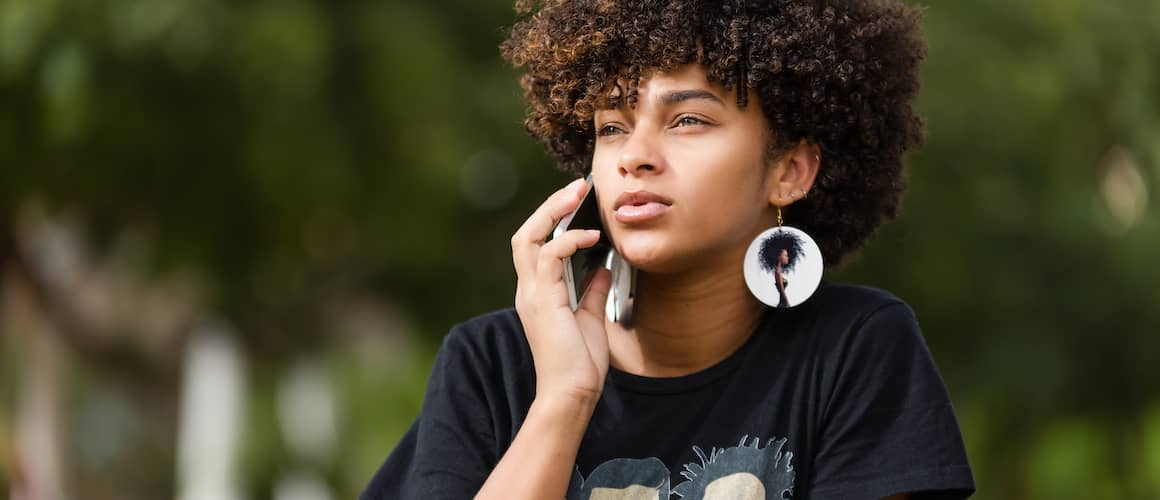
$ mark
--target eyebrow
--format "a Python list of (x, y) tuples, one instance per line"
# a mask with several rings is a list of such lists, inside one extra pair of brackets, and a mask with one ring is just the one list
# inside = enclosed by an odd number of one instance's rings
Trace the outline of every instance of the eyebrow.
[(724, 107), (724, 102), (718, 97), (709, 91), (700, 89), (693, 89), (691, 90), (682, 90), (669, 92), (659, 97), (659, 103), (665, 106), (671, 106), (686, 101), (698, 99), (703, 99), (712, 101)]

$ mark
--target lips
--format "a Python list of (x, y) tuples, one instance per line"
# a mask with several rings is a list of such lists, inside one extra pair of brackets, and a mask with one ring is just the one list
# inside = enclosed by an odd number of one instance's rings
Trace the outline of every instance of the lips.
[(640, 190), (638, 191), (624, 192), (615, 200), (614, 207), (616, 219), (622, 223), (632, 223), (648, 221), (664, 215), (669, 209), (672, 203), (670, 199), (648, 191)]

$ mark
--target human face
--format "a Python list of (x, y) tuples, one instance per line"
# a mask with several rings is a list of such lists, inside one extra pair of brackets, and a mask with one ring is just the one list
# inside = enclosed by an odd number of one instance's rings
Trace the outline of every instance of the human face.
[(592, 172), (600, 202), (601, 216), (618, 251), (632, 265), (647, 272), (664, 273), (678, 272), (700, 266), (742, 265), (740, 258), (752, 237), (773, 222), (769, 195), (775, 184), (766, 181), (772, 164), (767, 158), (768, 124), (752, 91), (746, 108), (737, 107), (735, 93), (708, 81), (702, 65), (689, 64), (664, 73), (655, 73), (640, 80), (635, 110), (626, 106), (594, 113), (596, 135)]

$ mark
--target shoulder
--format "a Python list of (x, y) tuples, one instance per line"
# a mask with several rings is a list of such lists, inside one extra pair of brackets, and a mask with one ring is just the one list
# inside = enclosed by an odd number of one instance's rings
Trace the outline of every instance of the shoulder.
[(521, 323), (514, 307), (481, 314), (453, 326), (445, 337), (440, 352), (440, 357), (449, 358), (459, 362), (466, 362), (479, 369), (493, 370), (508, 365), (520, 366), (531, 362), (531, 355)]
[(888, 291), (878, 288), (862, 285), (823, 281), (809, 303), (819, 308), (823, 308), (831, 312), (842, 312), (852, 314), (867, 314), (886, 306), (897, 304), (905, 305), (904, 301)]
[(879, 288), (854, 284), (823, 282), (814, 296), (801, 309), (802, 319), (819, 323), (832, 329), (838, 327), (843, 330), (860, 330), (869, 322), (879, 322), (883, 319), (916, 322), (914, 311), (901, 299), (890, 292)]
[(458, 336), (485, 336), (485, 338), (494, 338), (498, 336), (523, 335), (523, 328), (513, 306), (506, 309), (484, 313), (451, 327), (451, 333), (448, 334), (449, 338), (453, 335)]
[(885, 290), (853, 285), (831, 285), (820, 290), (810, 321), (830, 327), (807, 329), (818, 365), (817, 427), (819, 440), (814, 455), (813, 496), (821, 498), (881, 498), (900, 492), (940, 492), (948, 497), (964, 498), (974, 488), (960, 432), (947, 389), (921, 334), (914, 312), (905, 302)]
[(809, 337), (811, 343), (827, 356), (837, 354), (843, 359), (853, 351), (877, 357), (883, 357), (905, 352), (920, 353), (926, 349), (915, 313), (907, 303), (889, 291), (864, 285), (824, 282), (813, 297), (792, 314), (795, 321)]

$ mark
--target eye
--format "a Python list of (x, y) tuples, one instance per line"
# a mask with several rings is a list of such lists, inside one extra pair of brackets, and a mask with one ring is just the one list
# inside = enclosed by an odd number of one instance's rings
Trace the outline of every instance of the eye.
[(598, 130), (596, 136), (605, 136), (617, 134), (624, 131), (613, 125), (605, 125)]
[(676, 123), (676, 126), (680, 127), (698, 125), (704, 125), (708, 123), (694, 116), (687, 115), (679, 118)]

